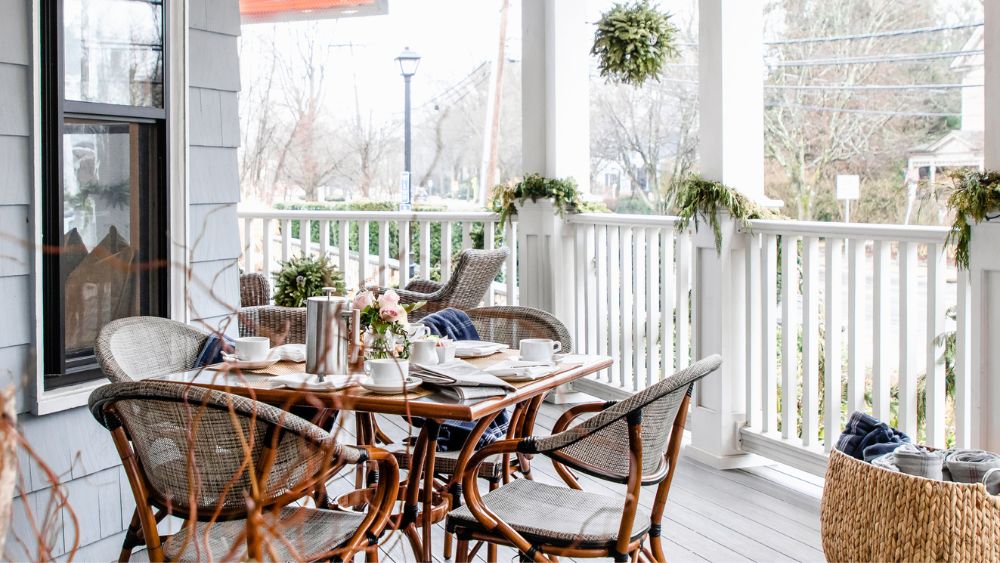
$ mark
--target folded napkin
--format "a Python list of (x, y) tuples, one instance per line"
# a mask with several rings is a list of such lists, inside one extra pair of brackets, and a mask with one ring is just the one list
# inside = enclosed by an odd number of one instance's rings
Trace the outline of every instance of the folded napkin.
[(956, 449), (949, 452), (945, 459), (945, 463), (953, 481), (963, 483), (976, 483), (983, 482), (988, 473), (991, 469), (1000, 468), (1000, 455), (991, 452), (980, 450), (963, 450)]
[(291, 362), (302, 363), (306, 361), (306, 344), (285, 344), (271, 349), (268, 355), (268, 359), (277, 359), (281, 361), (287, 361)]
[(322, 382), (319, 380), (319, 376), (311, 374), (301, 373), (294, 373), (290, 374), (281, 375), (270, 378), (271, 385), (274, 388), (286, 387), (292, 389), (321, 390), (337, 390), (346, 388), (356, 383), (356, 377), (348, 375), (335, 375), (325, 376)]
[(468, 340), (481, 340), (479, 335), (469, 316), (463, 311), (452, 308), (447, 308), (428, 315), (420, 320), (420, 324), (427, 326), (432, 335), (447, 337), (455, 341)]
[(945, 457), (945, 451), (932, 451), (917, 445), (906, 443), (897, 447), (894, 451), (872, 459), (871, 463), (876, 466), (907, 474), (935, 480), (946, 480), (947, 470), (944, 465)]
[(489, 355), (509, 347), (505, 344), (499, 343), (476, 340), (463, 340), (454, 342), (456, 356), (482, 356)]
[(553, 373), (560, 369), (554, 362), (523, 361), (521, 360), (503, 360), (484, 369), (485, 372), (496, 376), (500, 378), (513, 378), (521, 380), (531, 380), (543, 377)]

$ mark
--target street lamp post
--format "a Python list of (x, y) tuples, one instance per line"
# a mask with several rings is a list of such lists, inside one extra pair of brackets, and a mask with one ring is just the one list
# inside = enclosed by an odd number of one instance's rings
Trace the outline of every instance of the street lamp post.
[(401, 181), (401, 210), (410, 211), (412, 204), (411, 175), (412, 170), (411, 165), (411, 78), (416, 73), (421, 57), (415, 52), (406, 47), (402, 53), (395, 59), (399, 65), (404, 80), (404, 171)]

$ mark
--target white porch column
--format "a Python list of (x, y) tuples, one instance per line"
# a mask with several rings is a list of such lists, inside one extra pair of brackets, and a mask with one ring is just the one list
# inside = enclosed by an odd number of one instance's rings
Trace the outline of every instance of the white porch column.
[(589, 56), (594, 30), (587, 22), (586, 2), (578, 0), (522, 0), (522, 146), (523, 173), (538, 173), (548, 177), (573, 177), (583, 192), (589, 192), (590, 155), (589, 144)]
[[(737, 188), (753, 199), (763, 200), (763, 0), (701, 0), (699, 30), (700, 164), (703, 176)], [(737, 233), (733, 222), (726, 217), (723, 226), (723, 250), (717, 253), (710, 227), (705, 223), (695, 238), (693, 310), (694, 348), (696, 359), (718, 352), (723, 358), (722, 369), (698, 385), (691, 421), (692, 440), (685, 453), (717, 468), (732, 468), (761, 463), (761, 458), (742, 452), (739, 447), (739, 430), (745, 420), (744, 394), (746, 330), (745, 237)]]
[[(573, 177), (582, 191), (589, 191), (590, 154), (589, 149), (589, 53), (593, 32), (586, 19), (586, 3), (578, 0), (522, 0), (522, 98), (523, 174), (538, 173), (551, 178)], [(552, 313), (569, 327), (574, 326), (573, 279), (573, 232), (555, 215), (549, 202), (540, 203), (523, 209), (518, 218), (519, 269), (519, 294), (521, 304), (540, 308)]]
[[(970, 338), (971, 342), (970, 375), (972, 408), (971, 427), (972, 446), (1000, 452), (1000, 255), (995, 251), (1000, 240), (1000, 223), (984, 223), (973, 228), (970, 250), (971, 320)], [(1000, 170), (1000, 1), (985, 2), (985, 165), (987, 170)]]

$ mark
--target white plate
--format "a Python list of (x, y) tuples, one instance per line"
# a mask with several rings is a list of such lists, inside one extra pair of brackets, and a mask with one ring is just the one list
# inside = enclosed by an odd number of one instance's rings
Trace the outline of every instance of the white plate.
[(240, 361), (234, 356), (224, 354), (222, 358), (226, 361), (222, 364), (216, 364), (215, 369), (229, 369), (252, 370), (263, 369), (271, 366), (275, 364), (280, 360), (276, 358), (267, 359), (258, 361)]
[(412, 376), (407, 376), (405, 380), (400, 384), (395, 383), (388, 385), (377, 385), (369, 378), (362, 379), (359, 383), (363, 388), (374, 393), (385, 394), (396, 394), (411, 390), (419, 386), (421, 382), (419, 378)]

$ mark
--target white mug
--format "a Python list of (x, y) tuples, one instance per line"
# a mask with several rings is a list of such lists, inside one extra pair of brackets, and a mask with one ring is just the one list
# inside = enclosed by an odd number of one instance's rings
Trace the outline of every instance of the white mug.
[(416, 339), (425, 338), (430, 335), (430, 330), (427, 326), (420, 324), (409, 324), (406, 330), (408, 338), (412, 341)]
[(425, 338), (417, 339), (411, 341), (410, 361), (416, 364), (433, 365), (438, 363), (438, 355), (435, 349), (438, 341)]
[(242, 337), (236, 339), (235, 344), (236, 358), (241, 361), (254, 362), (262, 361), (267, 359), (270, 349), (270, 342), (268, 337)]
[(400, 360), (396, 358), (386, 358), (382, 359), (367, 360), (365, 363), (365, 369), (369, 374), (371, 382), (375, 385), (382, 386), (388, 386), (395, 385), (402, 386), (404, 381), (408, 375), (409, 369), (409, 362), (405, 360)]
[(548, 339), (522, 339), (519, 344), (520, 348), (520, 359), (526, 361), (552, 362), (554, 353), (561, 350), (561, 342)]

